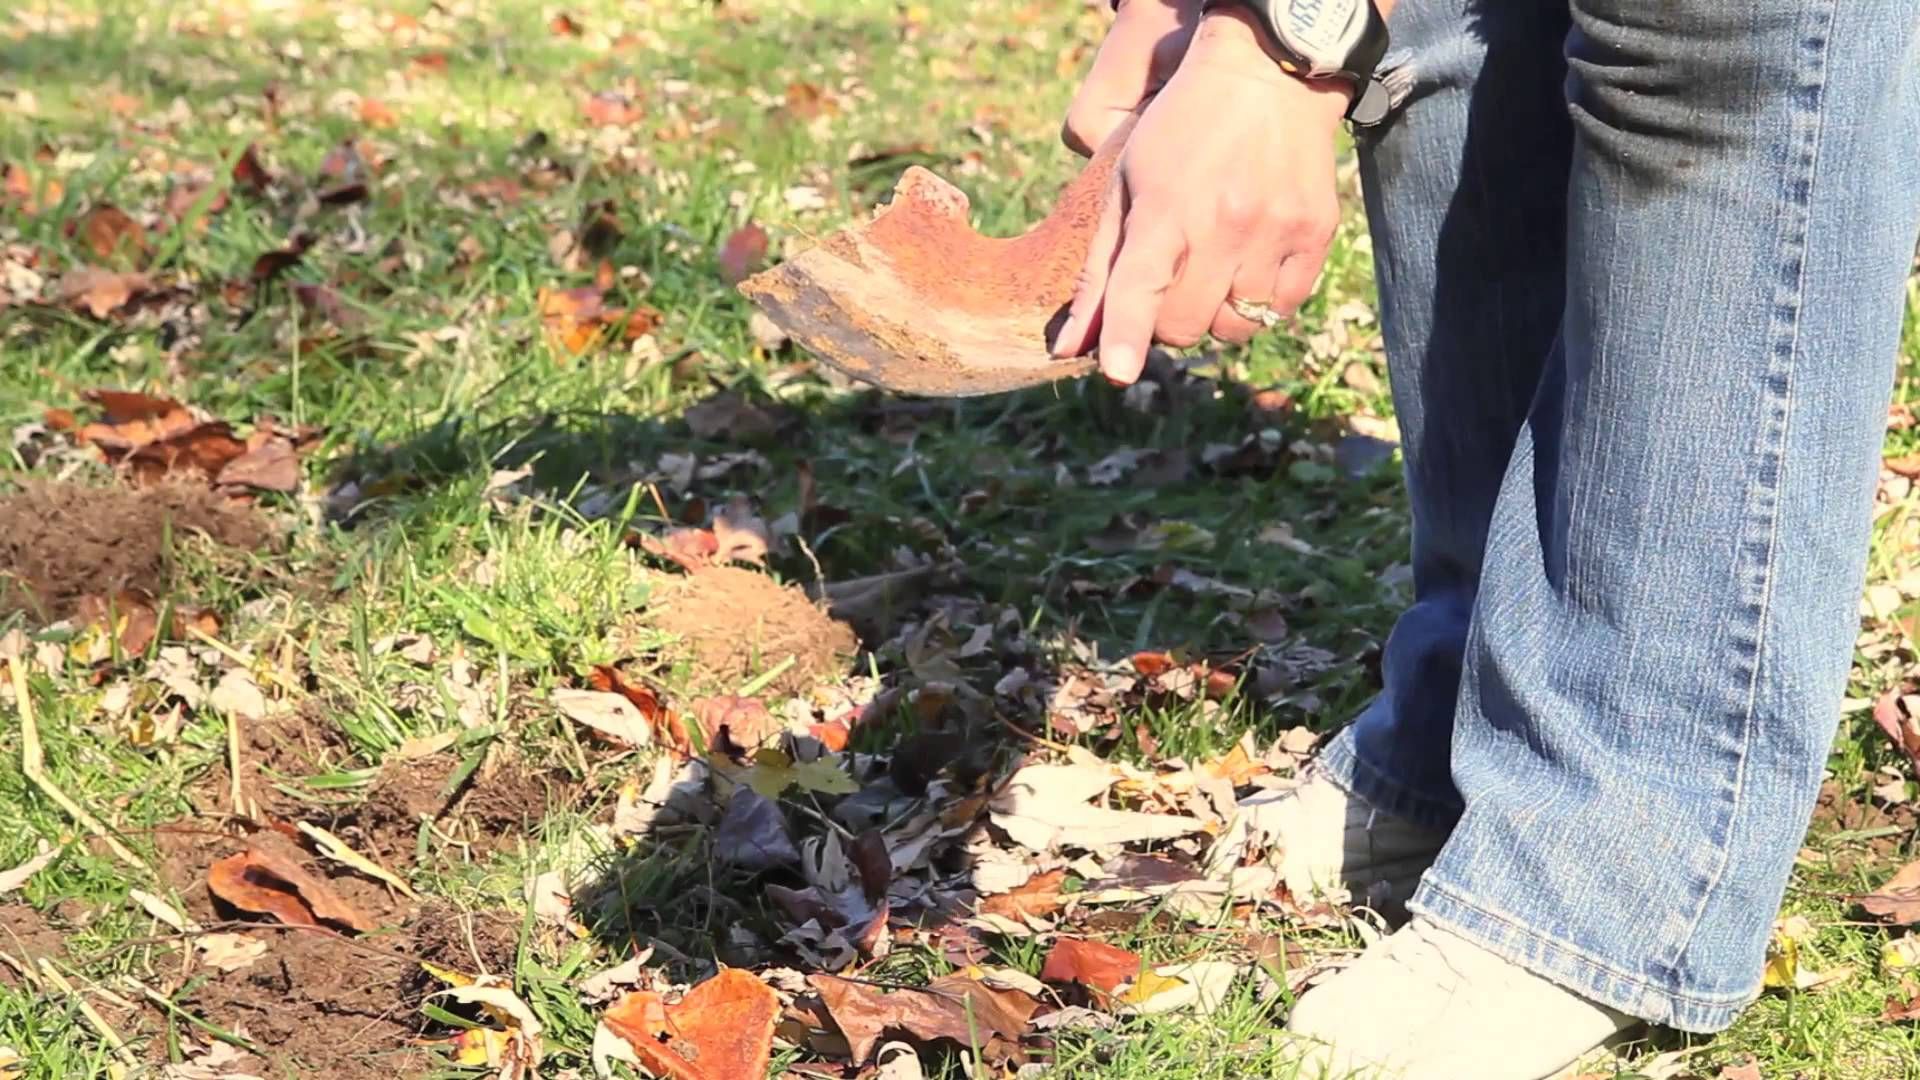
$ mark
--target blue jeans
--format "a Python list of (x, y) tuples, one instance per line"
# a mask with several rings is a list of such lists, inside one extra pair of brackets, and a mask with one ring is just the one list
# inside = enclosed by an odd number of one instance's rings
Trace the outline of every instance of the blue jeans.
[(1401, 0), (1393, 16), (1395, 115), (1359, 138), (1387, 348), (1412, 506), (1415, 598), (1385, 647), (1385, 691), (1327, 750), (1332, 777), (1388, 812), (1454, 832), (1411, 904), (1414, 911), (1595, 1000), (1650, 1021), (1699, 1032), (1723, 1029), (1758, 992), (1766, 942), (1816, 795), (1848, 673), (1904, 291), (1920, 228), (1920, 0)]

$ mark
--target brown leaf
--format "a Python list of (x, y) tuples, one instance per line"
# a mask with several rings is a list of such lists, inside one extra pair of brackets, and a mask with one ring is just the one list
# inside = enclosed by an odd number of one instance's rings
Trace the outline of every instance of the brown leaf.
[(105, 389), (83, 391), (82, 398), (102, 409), (107, 423), (120, 424), (162, 417), (173, 413), (186, 411), (181, 404), (171, 399), (136, 392)]
[(1719, 1074), (1717, 1080), (1765, 1080), (1757, 1062), (1750, 1060), (1744, 1064), (1737, 1066), (1730, 1065), (1723, 1068)]
[(1888, 470), (1908, 479), (1920, 479), (1920, 453), (1905, 455), (1898, 458), (1885, 459), (1884, 465)]
[(758, 699), (729, 695), (696, 699), (687, 706), (706, 738), (706, 744), (710, 751), (725, 746), (749, 750), (775, 739), (783, 729), (782, 724)]
[(716, 547), (714, 558), (716, 562), (744, 562), (764, 566), (772, 542), (769, 528), (764, 520), (754, 512), (744, 497), (735, 497), (727, 506), (716, 509), (712, 530)]
[(1051, 982), (1074, 982), (1105, 993), (1111, 993), (1120, 986), (1136, 979), (1142, 970), (1142, 958), (1130, 952), (1104, 943), (1084, 939), (1062, 938), (1054, 946), (1044, 963), (1040, 979)]
[(149, 597), (133, 590), (121, 590), (111, 596), (92, 594), (81, 597), (76, 606), (75, 620), (82, 625), (100, 627), (115, 641), (122, 656), (135, 656), (144, 652), (158, 635), (158, 617)]
[(231, 171), (231, 176), (235, 186), (241, 190), (255, 195), (264, 194), (272, 184), (273, 178), (260, 160), (256, 144), (249, 143), (234, 162)]
[(1876, 701), (1873, 711), (1873, 717), (1876, 723), (1913, 762), (1917, 770), (1920, 770), (1920, 716), (1911, 715), (1903, 706), (1904, 687), (1897, 686), (1888, 690)]
[(89, 266), (80, 266), (68, 271), (57, 282), (55, 291), (59, 302), (76, 310), (83, 311), (99, 319), (105, 319), (151, 289), (151, 281), (145, 274), (136, 272), (117, 272)]
[[(170, 188), (165, 200), (165, 212), (168, 217), (178, 221), (183, 221), (207, 193), (211, 185), (204, 183), (179, 183)], [(195, 225), (200, 231), (206, 228), (205, 218), (219, 213), (229, 205), (229, 198), (225, 190), (216, 191), (209, 197), (203, 210), (203, 216)]]
[(847, 1039), (855, 1066), (867, 1063), (879, 1043), (890, 1034), (905, 1037), (919, 1045), (946, 1041), (970, 1048), (996, 1035), (1014, 1044), (1026, 1033), (1032, 1015), (1040, 1003), (1022, 992), (996, 990), (966, 976), (952, 975), (935, 981), (924, 989), (901, 989), (886, 994), (859, 982), (818, 973), (807, 980), (820, 995), (831, 1018)]
[(305, 232), (294, 235), (286, 248), (265, 252), (256, 258), (249, 275), (250, 280), (258, 286), (264, 286), (301, 261), (313, 243), (313, 237)]
[(1901, 993), (1905, 1000), (1899, 995), (1890, 995), (1886, 1000), (1882, 1018), (1889, 1022), (1920, 1020), (1920, 987), (1916, 987), (1911, 981), (1904, 981), (1901, 987)]
[(722, 279), (729, 285), (738, 284), (754, 272), (767, 254), (769, 243), (768, 235), (759, 225), (749, 222), (729, 235), (717, 256)]
[(145, 228), (119, 208), (110, 204), (99, 204), (68, 226), (69, 235), (77, 236), (83, 245), (101, 262), (127, 261), (143, 262), (149, 252)]
[(219, 485), (230, 485), (277, 492), (292, 492), (298, 489), (301, 474), (297, 455), (291, 442), (276, 435), (262, 441), (226, 463), (219, 471), (216, 480)]
[(690, 571), (695, 571), (711, 565), (720, 546), (713, 532), (707, 529), (689, 528), (677, 528), (668, 531), (663, 538), (643, 533), (637, 533), (631, 541), (649, 553), (673, 562)]
[(1067, 875), (1066, 869), (1057, 869), (1046, 873), (1033, 875), (1026, 883), (1010, 891), (985, 898), (979, 906), (979, 912), (1006, 918), (1034, 917), (1045, 918), (1057, 913), (1064, 905), (1061, 889)]
[(24, 167), (9, 162), (0, 172), (0, 205), (17, 204), (28, 214), (36, 214), (59, 203), (64, 195), (64, 187), (59, 181), (50, 177), (43, 179), (38, 185)]
[(362, 98), (358, 108), (360, 121), (370, 127), (379, 128), (396, 126), (399, 119), (390, 106), (376, 98)]
[(839, 105), (818, 85), (803, 81), (795, 81), (788, 85), (785, 92), (786, 107), (789, 113), (802, 120), (810, 120), (823, 115), (830, 115), (839, 112)]
[(654, 992), (629, 992), (602, 1017), (608, 1028), (627, 1041), (648, 1071), (668, 1080), (732, 1080), (766, 1076), (775, 1028), (781, 1009), (778, 995), (760, 979), (741, 969), (727, 968), (693, 988), (679, 1002), (667, 1004)]
[(1905, 866), (1875, 892), (1853, 897), (1854, 901), (1865, 911), (1890, 923), (1904, 925), (1920, 924), (1920, 859)]
[(596, 665), (590, 672), (588, 682), (593, 689), (603, 692), (618, 693), (626, 698), (652, 727), (655, 743), (685, 746), (685, 732), (661, 703), (656, 692), (648, 686), (628, 682), (616, 668), (606, 665)]
[(321, 880), (287, 858), (256, 846), (213, 863), (208, 872), (208, 890), (234, 908), (270, 916), (287, 925), (314, 926), (326, 921), (365, 933), (377, 925), (344, 902)]
[(565, 12), (561, 12), (554, 15), (549, 22), (549, 30), (557, 36), (578, 37), (582, 35), (584, 30), (581, 24), (569, 14)]
[(699, 401), (685, 410), (684, 417), (690, 429), (697, 437), (705, 439), (734, 439), (746, 442), (763, 440), (777, 432), (778, 422), (773, 415), (750, 402), (737, 391), (725, 391)]
[(624, 94), (614, 91), (602, 91), (584, 99), (581, 110), (589, 123), (598, 126), (627, 126), (638, 122), (645, 114), (643, 109)]

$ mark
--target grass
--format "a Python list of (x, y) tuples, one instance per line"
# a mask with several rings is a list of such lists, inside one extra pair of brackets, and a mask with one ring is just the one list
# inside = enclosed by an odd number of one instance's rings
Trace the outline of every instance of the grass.
[[(285, 785), (321, 810), (365, 797), (380, 761), (410, 740), (459, 729), (462, 770), (496, 752), (570, 779), (576, 795), (484, 859), (423, 831), (414, 886), (463, 910), (526, 913), (526, 882), (565, 861), (605, 861), (620, 899), (585, 941), (544, 934), (525, 918), (512, 953), (514, 985), (548, 1025), (549, 1068), (584, 1067), (595, 1018), (572, 989), (625, 933), (710, 957), (732, 922), (766, 930), (766, 911), (734, 900), (692, 846), (664, 843), (643, 854), (580, 850), (637, 763), (587, 751), (546, 695), (658, 639), (631, 617), (657, 579), (625, 534), (747, 494), (769, 520), (799, 514), (811, 556), (781, 555), (771, 569), (787, 581), (842, 580), (925, 560), (965, 565), (964, 597), (1024, 631), (1036, 664), (1081, 650), (1110, 661), (1143, 649), (1224, 650), (1244, 646), (1249, 618), (1282, 611), (1296, 678), (1260, 705), (1148, 707), (1123, 718), (1117, 753), (1207, 758), (1244, 731), (1336, 726), (1371, 694), (1379, 645), (1405, 595), (1406, 516), (1394, 470), (1351, 476), (1332, 451), (1339, 436), (1389, 419), (1364, 225), (1352, 198), (1322, 289), (1292, 334), (1270, 335), (1128, 394), (1094, 380), (978, 402), (893, 403), (840, 386), (755, 343), (746, 304), (720, 279), (716, 252), (747, 221), (766, 228), (776, 253), (868, 210), (906, 161), (928, 163), (966, 188), (983, 229), (1010, 233), (1037, 217), (1074, 164), (1051, 136), (1105, 17), (1097, 6), (984, 0), (954, 9), (854, 0), (801, 4), (573, 3), (582, 36), (555, 33), (551, 8), (527, 3), (246, 5), (27, 0), (0, 27), (0, 162), (21, 163), (46, 205), (33, 214), (0, 201), (0, 249), (36, 252), (41, 276), (97, 259), (65, 226), (105, 202), (156, 225), (171, 189), (218, 176), (252, 143), (282, 183), (266, 197), (239, 196), (202, 228), (154, 229), (149, 271), (196, 284), (203, 301), (130, 320), (101, 321), (51, 308), (0, 308), (0, 425), (28, 425), (103, 385), (166, 394), (242, 424), (262, 415), (324, 428), (299, 495), (262, 497), (293, 528), (277, 549), (236, 556), (181, 543), (175, 593), (224, 613), (223, 640), (297, 674), (302, 715), (340, 740)], [(1786, 904), (1817, 928), (1805, 962), (1854, 972), (1828, 990), (1769, 995), (1726, 1034), (1688, 1044), (1700, 1076), (1754, 1058), (1768, 1077), (1920, 1077), (1915, 1029), (1878, 1020), (1902, 980), (1880, 963), (1885, 930), (1859, 924), (1839, 895), (1876, 884), (1914, 853), (1909, 815), (1877, 838), (1823, 815)], [(134, 661), (99, 682), (78, 662), (36, 680), (36, 706), (55, 780), (150, 856), (152, 827), (192, 813), (187, 793), (226, 754), (226, 720), (211, 708), (185, 712), (178, 733), (156, 737), (141, 710), (102, 710), (115, 682), (145, 687)], [(1281, 1009), (1243, 992), (1208, 1024), (1156, 1019), (1062, 1039), (1057, 1076), (1286, 1076), (1285, 1052), (1269, 1038)], [(65, 938), (69, 971), (101, 992), (154, 972), (156, 926), (127, 895), (155, 885), (80, 842), (11, 897), (46, 915)], [(588, 285), (597, 267), (556, 256), (552, 235), (610, 213), (608, 303), (660, 311), (653, 333), (572, 356), (541, 333), (541, 291)], [(1913, 655), (1895, 619), (1868, 619), (1831, 772), (1840, 804), (1865, 806), (1878, 769), (1907, 777), (1862, 706), (1901, 677)], [(31, 1079), (102, 1075), (112, 1059), (69, 1000), (46, 1000), (0, 981), (0, 1044), (20, 1051)], [(11, 711), (0, 746), (0, 864), (13, 865), (75, 827), (26, 785)], [(1872, 572), (1904, 612), (1915, 596), (1913, 495), (1901, 488), (1881, 507)], [(1249, 467), (1156, 476), (1152, 458), (1112, 483), (1096, 482), (1117, 451), (1183, 452), (1216, 443), (1241, 446)], [(330, 154), (350, 138), (375, 173), (367, 203), (329, 210), (309, 200)], [(687, 408), (724, 390), (781, 419), (776, 434), (689, 427)], [(221, 290), (300, 231), (316, 243), (277, 283)], [(21, 441), (0, 457), (0, 490), (72, 465)], [(630, 95), (641, 115), (628, 125), (590, 126), (581, 102), (602, 91)], [(1144, 924), (1114, 939), (1157, 956), (1188, 948)], [(1909, 313), (1898, 397), (1912, 401), (1920, 316)], [(939, 957), (910, 949), (889, 962), (913, 982), (945, 971)], [(298, 298), (294, 285), (329, 287), (350, 314), (344, 321)], [(875, 650), (875, 671), (911, 670), (913, 650), (896, 641)], [(426, 672), (389, 643), (423, 635), (439, 657)], [(1043, 954), (1014, 940), (997, 960), (1035, 974)], [(685, 664), (652, 673), (675, 694), (703, 676)], [(1915, 452), (1914, 430), (1893, 430), (1889, 455)], [(1284, 392), (1287, 411), (1256, 408), (1258, 389)], [(1316, 951), (1353, 947), (1337, 935), (1310, 939)]]

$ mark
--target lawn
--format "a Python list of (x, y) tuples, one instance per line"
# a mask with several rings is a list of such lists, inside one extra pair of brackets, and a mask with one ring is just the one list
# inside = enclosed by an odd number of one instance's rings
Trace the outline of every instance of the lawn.
[[(537, 1055), (540, 1076), (592, 1076), (617, 1027), (650, 1033), (694, 1080), (720, 1080), (727, 1034), (761, 1009), (777, 1033), (769, 1076), (860, 1076), (850, 1058), (884, 1058), (887, 1076), (1290, 1077), (1289, 1050), (1273, 1037), (1293, 993), (1376, 933), (1364, 916), (1268, 887), (1214, 890), (1197, 865), (1236, 795), (1276, 782), (1374, 692), (1380, 643), (1408, 594), (1407, 527), (1359, 200), (1353, 197), (1319, 293), (1294, 326), (1242, 348), (1162, 357), (1127, 391), (1094, 379), (957, 403), (884, 397), (832, 375), (757, 320), (730, 282), (872, 210), (907, 164), (926, 164), (967, 191), (984, 232), (1013, 233), (1039, 217), (1076, 165), (1055, 132), (1108, 15), (1094, 0), (987, 0), (945, 5), (839, 0), (164, 3), (23, 0), (0, 23), (0, 659), (0, 869), (0, 989), (0, 1078), (506, 1076)], [(1920, 1078), (1920, 1028), (1887, 1015), (1915, 998), (1912, 942), (1853, 902), (1914, 858), (1913, 767), (1874, 720), (1915, 715), (1916, 547), (1920, 278), (1915, 283), (1853, 678), (1824, 796), (1781, 916), (1779, 982), (1732, 1030), (1709, 1040), (1663, 1034), (1582, 1067), (1593, 1077)], [(1066, 961), (1061, 943), (1124, 968), (1117, 983)]]

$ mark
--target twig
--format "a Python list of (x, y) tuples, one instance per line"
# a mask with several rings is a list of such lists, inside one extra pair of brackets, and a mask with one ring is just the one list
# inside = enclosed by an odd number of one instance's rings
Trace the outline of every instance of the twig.
[(80, 994), (76, 989), (52, 964), (47, 958), (43, 957), (37, 961), (43, 978), (52, 983), (69, 996), (78, 1010), (120, 1060), (130, 1069), (138, 1066), (138, 1061), (127, 1048), (124, 1040), (91, 1005)]
[(93, 815), (65, 793), (45, 774), (44, 759), (23, 660), (15, 659), (8, 664), (21, 722), (22, 754), (22, 771), (30, 781), (78, 822), (103, 841), (116, 856), (143, 872), (149, 869), (140, 858), (107, 831)]
[(230, 710), (224, 715), (227, 723), (230, 782), (230, 798), (233, 814), (241, 816), (246, 816), (246, 808), (243, 804), (240, 731), (241, 717), (235, 712)]

